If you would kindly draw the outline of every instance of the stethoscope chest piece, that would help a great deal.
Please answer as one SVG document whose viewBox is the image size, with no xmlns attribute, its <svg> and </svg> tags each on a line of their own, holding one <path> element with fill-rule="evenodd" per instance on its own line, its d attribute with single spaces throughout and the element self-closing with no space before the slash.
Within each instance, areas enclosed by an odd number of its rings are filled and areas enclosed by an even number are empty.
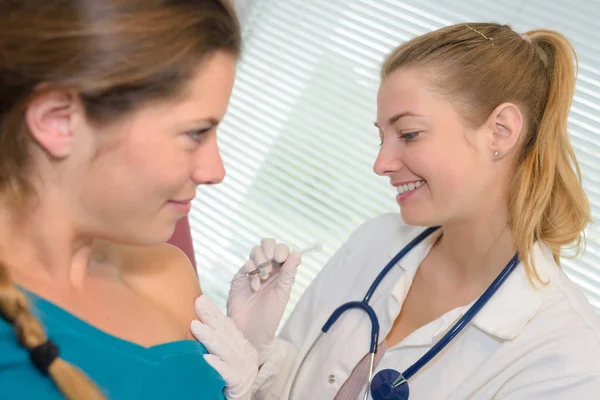
<svg viewBox="0 0 600 400">
<path fill-rule="evenodd" d="M 397 381 L 401 374 L 397 371 L 392 369 L 385 369 L 376 374 L 371 383 L 370 389 L 373 400 L 408 400 L 409 396 L 409 386 L 407 381 L 401 378 L 404 382 L 395 387 L 393 383 Z"/>
</svg>

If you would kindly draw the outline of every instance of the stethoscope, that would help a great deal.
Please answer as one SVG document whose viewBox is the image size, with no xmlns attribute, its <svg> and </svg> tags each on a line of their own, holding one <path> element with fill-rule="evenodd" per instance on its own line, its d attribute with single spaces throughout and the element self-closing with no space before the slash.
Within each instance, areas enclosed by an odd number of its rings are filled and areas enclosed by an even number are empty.
<svg viewBox="0 0 600 400">
<path fill-rule="evenodd" d="M 380 329 L 378 319 L 374 310 L 368 303 L 375 291 L 389 271 L 409 252 L 431 234 L 440 227 L 432 227 L 426 229 L 403 248 L 384 268 L 372 283 L 362 301 L 348 302 L 337 308 L 329 318 L 303 358 L 292 381 L 289 398 L 291 400 L 298 377 L 307 358 L 323 335 L 327 332 L 345 311 L 352 309 L 360 309 L 367 313 L 371 322 L 370 361 L 368 384 L 373 400 L 407 400 L 409 396 L 409 389 L 408 380 L 445 348 L 472 319 L 491 298 L 519 263 L 518 253 L 514 255 L 498 276 L 478 299 L 467 311 L 433 347 L 411 366 L 402 373 L 392 369 L 386 369 L 378 372 L 373 379 L 374 361 L 378 346 L 378 340 Z M 369 391 L 367 389 L 363 399 L 367 399 Z"/>
</svg>

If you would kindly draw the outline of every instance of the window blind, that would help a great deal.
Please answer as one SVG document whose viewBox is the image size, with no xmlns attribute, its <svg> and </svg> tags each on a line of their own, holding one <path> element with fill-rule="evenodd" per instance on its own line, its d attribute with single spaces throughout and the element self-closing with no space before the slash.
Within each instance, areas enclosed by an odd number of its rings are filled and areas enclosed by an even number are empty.
<svg viewBox="0 0 600 400">
<path fill-rule="evenodd" d="M 538 27 L 557 29 L 571 39 L 578 53 L 579 69 L 576 94 L 570 115 L 569 130 L 583 172 L 585 188 L 592 204 L 595 227 L 589 228 L 586 254 L 580 258 L 562 261 L 565 271 L 582 290 L 600 313 L 600 167 L 600 26 L 600 1 L 568 2 L 548 0 L 504 0 L 500 2 L 453 0 L 437 1 L 349 0 L 237 0 L 244 2 L 244 22 L 245 51 L 241 61 L 229 111 L 219 132 L 219 140 L 227 172 L 224 183 L 213 187 L 199 187 L 190 220 L 202 289 L 224 308 L 231 278 L 246 260 L 251 248 L 262 237 L 271 237 L 300 248 L 319 239 L 324 247 L 323 252 L 306 257 L 301 265 L 285 318 L 305 289 L 329 258 L 359 224 L 376 215 L 391 211 L 398 212 L 394 188 L 371 171 L 378 148 L 378 135 L 372 123 L 376 115 L 376 99 L 380 63 L 391 49 L 414 36 L 457 22 L 490 21 L 509 24 L 519 33 Z"/>
</svg>

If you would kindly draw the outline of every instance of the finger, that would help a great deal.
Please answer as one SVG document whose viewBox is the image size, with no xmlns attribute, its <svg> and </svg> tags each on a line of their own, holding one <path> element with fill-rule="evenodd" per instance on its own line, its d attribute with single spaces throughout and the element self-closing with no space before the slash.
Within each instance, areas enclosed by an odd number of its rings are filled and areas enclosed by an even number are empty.
<svg viewBox="0 0 600 400">
<path fill-rule="evenodd" d="M 261 286 L 261 281 L 259 276 L 257 275 L 252 275 L 254 276 L 250 277 L 250 285 L 252 290 L 256 292 L 260 290 Z"/>
<path fill-rule="evenodd" d="M 265 280 L 269 278 L 270 274 L 273 270 L 273 262 L 271 261 L 266 261 L 268 262 L 264 263 L 259 273 L 259 276 L 261 280 Z"/>
<path fill-rule="evenodd" d="M 190 330 L 192 334 L 197 340 L 203 344 L 208 348 L 215 335 L 214 331 L 203 324 L 198 320 L 192 320 L 190 324 Z"/>
<path fill-rule="evenodd" d="M 253 291 L 258 291 L 260 288 L 261 283 L 260 282 L 260 278 L 261 272 L 257 273 L 259 274 L 253 274 L 255 275 L 248 276 L 248 281 L 241 279 L 239 281 L 244 283 L 249 282 L 250 286 Z M 248 260 L 245 265 L 245 274 L 248 275 L 257 269 L 256 265 L 255 264 L 252 260 Z"/>
<path fill-rule="evenodd" d="M 235 350 L 230 347 L 228 342 L 227 342 L 215 331 L 206 325 L 197 320 L 193 320 L 190 324 L 190 331 L 197 340 L 205 346 L 208 352 L 216 356 L 225 361 L 230 360 L 235 356 Z"/>
<path fill-rule="evenodd" d="M 282 243 L 280 243 L 276 245 L 273 259 L 278 263 L 284 263 L 288 257 L 290 253 L 289 247 Z"/>
<path fill-rule="evenodd" d="M 276 241 L 274 239 L 268 238 L 263 238 L 261 241 L 261 247 L 266 260 L 271 260 L 273 259 L 276 245 Z"/>
<path fill-rule="evenodd" d="M 250 259 L 254 262 L 257 267 L 266 262 L 267 260 L 266 256 L 265 255 L 261 246 L 255 246 L 252 251 L 252 253 Z"/>
<path fill-rule="evenodd" d="M 283 285 L 288 286 L 293 284 L 295 280 L 297 269 L 300 264 L 301 260 L 301 254 L 298 252 L 292 252 L 283 264 L 280 270 L 280 275 L 278 281 L 279 285 Z"/>
<path fill-rule="evenodd" d="M 249 259 L 253 259 L 255 253 L 259 248 L 262 253 L 262 250 L 260 246 L 260 245 L 256 245 L 252 247 L 250 252 Z"/>
<path fill-rule="evenodd" d="M 256 270 L 256 265 L 253 260 L 248 260 L 245 264 L 245 273 L 249 274 L 255 270 Z"/>
<path fill-rule="evenodd" d="M 194 300 L 194 307 L 197 315 L 201 322 L 217 332 L 218 335 L 225 331 L 225 322 L 226 318 L 222 312 L 217 307 L 206 295 L 203 294 Z"/>
<path fill-rule="evenodd" d="M 229 365 L 218 357 L 214 355 L 210 354 L 206 354 L 203 356 L 207 363 L 213 367 L 222 377 L 226 382 L 227 386 L 231 386 L 235 381 L 235 376 Z"/>
<path fill-rule="evenodd" d="M 258 291 L 260 288 L 260 279 L 264 280 L 268 279 L 270 274 L 272 270 L 272 265 L 269 264 L 265 255 L 263 251 L 262 247 L 255 247 L 253 251 L 253 255 L 252 259 L 256 266 L 261 272 L 257 275 L 253 276 L 251 280 L 251 287 L 254 291 Z M 267 239 L 263 239 L 264 242 Z"/>
</svg>

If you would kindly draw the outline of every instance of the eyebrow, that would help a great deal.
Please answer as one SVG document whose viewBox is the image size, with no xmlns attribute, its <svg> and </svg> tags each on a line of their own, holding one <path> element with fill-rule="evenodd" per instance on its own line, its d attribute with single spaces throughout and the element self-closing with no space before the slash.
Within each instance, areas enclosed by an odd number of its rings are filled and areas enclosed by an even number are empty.
<svg viewBox="0 0 600 400">
<path fill-rule="evenodd" d="M 213 117 L 208 117 L 210 118 L 202 119 L 195 119 L 191 121 L 192 123 L 197 124 L 203 124 L 208 123 L 211 128 L 219 125 L 221 121 Z"/>
<path fill-rule="evenodd" d="M 423 115 L 415 113 L 411 111 L 407 111 L 396 114 L 389 118 L 387 123 L 388 125 L 392 125 L 393 124 L 399 120 L 404 117 L 423 117 Z M 378 128 L 380 128 L 376 121 L 375 123 L 374 121 L 374 126 Z"/>
</svg>

